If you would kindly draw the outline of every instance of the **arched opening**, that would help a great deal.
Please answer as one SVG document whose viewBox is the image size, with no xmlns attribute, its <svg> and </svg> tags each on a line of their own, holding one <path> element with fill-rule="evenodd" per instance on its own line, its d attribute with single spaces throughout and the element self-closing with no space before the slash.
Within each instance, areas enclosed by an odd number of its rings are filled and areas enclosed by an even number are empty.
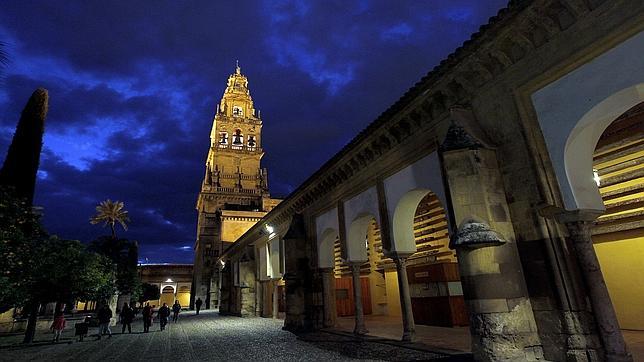
<svg viewBox="0 0 644 362">
<path fill-rule="evenodd" d="M 165 302 L 168 306 L 169 306 L 173 304 L 175 300 L 175 291 L 174 287 L 170 286 L 166 286 L 162 289 L 161 296 L 159 302 L 161 307 Z"/>
<path fill-rule="evenodd" d="M 186 308 L 189 306 L 190 296 L 190 286 L 180 286 L 178 290 L 176 297 L 176 301 L 177 299 L 182 308 Z"/>
<path fill-rule="evenodd" d="M 360 214 L 349 226 L 347 234 L 347 255 L 349 260 L 361 261 L 360 270 L 360 278 L 364 315 L 386 315 L 386 292 L 383 272 L 377 271 L 377 265 L 381 259 L 376 249 L 381 246 L 379 229 L 375 217 L 370 214 Z M 340 241 L 336 238 L 334 242 L 334 265 L 336 301 L 336 312 L 338 317 L 355 316 L 355 302 L 353 292 L 353 283 L 350 265 L 342 257 Z M 339 324 L 347 328 L 353 328 L 353 319 L 339 320 Z"/>
<path fill-rule="evenodd" d="M 621 329 L 644 331 L 644 267 L 641 262 L 644 258 L 644 102 L 641 102 L 613 120 L 598 138 L 592 157 L 592 166 L 588 167 L 586 174 L 595 173 L 593 182 L 594 192 L 601 196 L 602 206 L 607 211 L 598 218 L 592 232 L 594 245 Z M 624 332 L 628 342 L 628 332 Z"/>
<path fill-rule="evenodd" d="M 393 224 L 393 236 L 396 250 L 417 250 L 407 260 L 407 271 L 414 318 L 416 324 L 448 327 L 468 325 L 468 319 L 463 297 L 455 252 L 449 248 L 449 227 L 447 214 L 438 196 L 429 189 L 414 189 L 404 193 L 395 209 Z M 398 297 L 397 274 L 392 260 L 388 259 L 389 266 L 385 264 L 385 278 L 387 282 L 388 294 L 391 306 Z"/>
<path fill-rule="evenodd" d="M 243 148 L 244 142 L 244 137 L 242 133 L 241 129 L 236 129 L 233 134 L 232 137 L 232 142 L 231 144 L 233 149 L 239 149 Z"/>
<path fill-rule="evenodd" d="M 597 104 L 580 119 L 570 133 L 566 141 L 564 153 L 565 170 L 574 200 L 575 209 L 604 210 L 604 205 L 595 182 L 593 172 L 593 156 L 595 148 L 600 138 L 609 125 L 624 113 L 644 100 L 644 82 L 615 93 Z M 565 200 L 568 208 L 570 201 Z"/>
<path fill-rule="evenodd" d="M 334 268 L 334 246 L 335 242 L 338 238 L 338 232 L 332 228 L 328 228 L 323 232 L 319 241 L 318 242 L 318 268 Z"/>
</svg>

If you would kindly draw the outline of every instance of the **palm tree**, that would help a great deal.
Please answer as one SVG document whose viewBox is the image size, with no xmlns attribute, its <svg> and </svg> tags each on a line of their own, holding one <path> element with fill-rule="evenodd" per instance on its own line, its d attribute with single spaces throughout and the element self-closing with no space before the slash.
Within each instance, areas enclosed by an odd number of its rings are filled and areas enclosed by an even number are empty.
<svg viewBox="0 0 644 362">
<path fill-rule="evenodd" d="M 112 201 L 110 199 L 101 202 L 96 208 L 97 214 L 90 218 L 90 223 L 93 224 L 104 223 L 103 227 L 109 225 L 111 229 L 113 239 L 116 239 L 115 226 L 117 222 L 122 226 L 124 230 L 127 230 L 127 224 L 130 220 L 128 216 L 128 211 L 124 210 L 124 203 L 120 201 Z"/>
</svg>

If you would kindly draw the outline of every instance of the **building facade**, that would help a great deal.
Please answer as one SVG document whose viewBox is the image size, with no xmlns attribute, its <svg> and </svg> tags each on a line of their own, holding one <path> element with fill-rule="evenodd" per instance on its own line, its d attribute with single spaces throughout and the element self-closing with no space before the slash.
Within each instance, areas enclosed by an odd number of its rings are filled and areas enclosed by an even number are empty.
<svg viewBox="0 0 644 362">
<path fill-rule="evenodd" d="M 459 297 L 467 314 L 475 360 L 632 361 L 620 328 L 642 329 L 642 262 L 644 232 L 643 125 L 644 79 L 644 2 L 627 0 L 515 0 L 424 77 L 290 195 L 229 247 L 220 258 L 223 265 L 222 289 L 228 293 L 220 310 L 253 315 L 274 315 L 283 302 L 286 330 L 299 331 L 333 326 L 340 313 L 355 314 L 355 333 L 366 333 L 365 313 L 400 313 L 402 340 L 414 340 L 418 298 L 436 310 L 457 311 Z M 441 304 L 437 297 L 457 297 Z M 282 303 L 278 286 L 285 285 Z M 460 323 L 455 312 L 451 324 Z"/>
<path fill-rule="evenodd" d="M 252 226 L 277 204 L 278 200 L 271 199 L 268 190 L 268 176 L 267 169 L 261 167 L 261 160 L 264 154 L 262 146 L 262 122 L 259 111 L 255 109 L 248 86 L 248 81 L 237 64 L 234 74 L 230 75 L 223 97 L 217 106 L 210 135 L 210 146 L 206 161 L 205 173 L 198 198 L 196 208 L 198 212 L 197 235 L 195 246 L 194 272 L 191 305 L 197 298 L 201 298 L 206 309 L 217 307 L 219 296 L 218 267 L 215 263 L 217 259 L 227 247 Z"/>
<path fill-rule="evenodd" d="M 157 300 L 149 300 L 146 302 L 159 308 L 164 303 L 169 306 L 173 305 L 175 301 L 179 301 L 182 308 L 188 308 L 191 297 L 191 288 L 193 272 L 193 265 L 189 264 L 144 264 L 139 267 L 139 274 L 142 282 L 158 286 L 160 293 L 160 298 Z"/>
</svg>

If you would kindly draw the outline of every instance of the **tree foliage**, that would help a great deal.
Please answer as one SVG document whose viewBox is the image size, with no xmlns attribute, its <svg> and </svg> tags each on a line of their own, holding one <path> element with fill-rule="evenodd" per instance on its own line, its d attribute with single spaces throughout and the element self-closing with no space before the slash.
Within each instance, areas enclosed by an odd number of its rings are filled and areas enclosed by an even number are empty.
<svg viewBox="0 0 644 362">
<path fill-rule="evenodd" d="M 35 249 L 39 241 L 48 237 L 40 225 L 38 216 L 33 213 L 30 206 L 25 199 L 17 198 L 11 187 L 0 186 L 0 272 L 0 313 L 22 303 L 28 296 L 29 284 L 24 272 L 34 269 L 38 261 Z"/>
<path fill-rule="evenodd" d="M 138 300 L 140 304 L 146 302 L 144 301 L 153 300 L 158 300 L 160 297 L 160 290 L 159 286 L 147 283 L 142 283 L 141 287 L 142 291 L 140 296 Z"/>
<path fill-rule="evenodd" d="M 99 300 L 113 295 L 115 272 L 111 261 L 106 257 L 90 251 L 78 241 L 60 239 L 54 236 L 49 236 L 41 227 L 38 216 L 34 214 L 28 202 L 23 198 L 18 197 L 6 187 L 0 187 L 0 269 L 2 273 L 0 280 L 0 305 L 3 311 L 13 307 L 26 306 L 30 318 L 24 340 L 29 343 L 34 337 L 37 305 L 50 302 L 66 302 L 78 299 L 87 300 Z"/>
<path fill-rule="evenodd" d="M 48 93 L 46 89 L 38 88 L 33 93 L 23 110 L 2 168 L 0 171 L 0 184 L 3 185 L 13 187 L 18 197 L 26 199 L 27 203 L 32 205 L 36 179 L 42 145 L 42 139 L 44 131 L 44 123 L 48 109 Z"/>
<path fill-rule="evenodd" d="M 140 281 L 137 268 L 138 256 L 138 242 L 125 239 L 115 239 L 108 236 L 104 236 L 92 241 L 89 246 L 90 250 L 108 258 L 115 268 L 116 278 L 116 287 L 121 294 L 130 294 L 136 296 L 140 290 Z"/>
<path fill-rule="evenodd" d="M 124 203 L 120 201 L 112 201 L 109 199 L 101 202 L 96 208 L 96 215 L 90 218 L 90 224 L 96 224 L 103 223 L 103 226 L 110 226 L 113 238 L 116 239 L 116 233 L 115 226 L 117 222 L 122 226 L 124 230 L 127 230 L 127 224 L 130 220 L 127 212 L 124 208 Z"/>
</svg>

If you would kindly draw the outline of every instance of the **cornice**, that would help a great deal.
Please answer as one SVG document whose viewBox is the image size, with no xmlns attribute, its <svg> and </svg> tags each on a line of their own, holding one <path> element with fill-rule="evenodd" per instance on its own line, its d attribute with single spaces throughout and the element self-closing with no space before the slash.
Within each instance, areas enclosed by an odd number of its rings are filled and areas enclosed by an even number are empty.
<svg viewBox="0 0 644 362">
<path fill-rule="evenodd" d="M 393 151 L 399 150 L 403 141 L 422 133 L 428 136 L 442 119 L 447 119 L 450 107 L 471 104 L 479 89 L 497 79 L 551 39 L 572 26 L 579 19 L 598 7 L 607 0 L 596 0 L 589 2 L 578 0 L 513 0 L 493 17 L 466 41 L 412 87 L 397 101 L 379 116 L 276 207 L 246 233 L 240 237 L 236 243 L 246 244 L 267 224 L 279 224 L 291 218 L 293 214 L 300 213 L 310 205 L 348 180 L 384 159 Z M 233 245 L 229 250 L 237 249 Z"/>
</svg>

